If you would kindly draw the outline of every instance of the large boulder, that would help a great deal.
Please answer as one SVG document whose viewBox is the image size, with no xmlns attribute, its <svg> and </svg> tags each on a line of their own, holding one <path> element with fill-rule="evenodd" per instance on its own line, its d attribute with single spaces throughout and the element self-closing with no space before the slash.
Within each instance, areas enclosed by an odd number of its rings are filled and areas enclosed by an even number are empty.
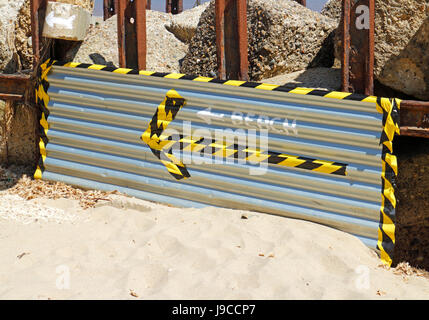
<svg viewBox="0 0 429 320">
<path fill-rule="evenodd" d="M 323 8 L 322 7 L 321 14 L 322 14 L 338 21 L 341 19 L 342 11 L 341 0 L 340 1 L 336 0 L 331 0 L 327 1 Z"/>
<path fill-rule="evenodd" d="M 375 78 L 383 84 L 407 94 L 423 99 L 429 99 L 429 67 L 426 53 L 429 45 L 428 26 L 429 0 L 375 0 L 375 12 Z M 341 0 L 330 0 L 322 11 L 329 16 L 335 16 L 337 11 L 341 9 Z M 341 22 L 339 19 L 340 25 L 335 37 L 335 55 L 339 60 L 341 56 L 341 45 L 342 41 Z"/>
<path fill-rule="evenodd" d="M 183 11 L 181 14 L 172 15 L 171 23 L 166 25 L 167 30 L 174 34 L 179 40 L 186 43 L 190 42 L 196 31 L 201 15 L 208 6 L 209 2 L 203 4 L 191 9 Z"/>
<path fill-rule="evenodd" d="M 429 18 L 426 18 L 421 27 L 411 39 L 407 46 L 397 55 L 391 57 L 386 63 L 382 71 L 378 76 L 378 80 L 382 83 L 394 89 L 423 100 L 429 100 Z"/>
<path fill-rule="evenodd" d="M 17 18 L 18 12 L 24 1 L 25 0 L 17 0 L 13 1 L 7 0 L 0 0 L 0 68 L 0 72 L 9 73 L 13 73 L 18 68 L 19 60 L 15 48 L 14 44 L 15 40 L 15 29 L 14 24 Z"/>
<path fill-rule="evenodd" d="M 59 2 L 69 4 L 78 5 L 86 9 L 92 13 L 94 8 L 94 1 L 96 0 L 56 0 L 56 2 Z"/>
<path fill-rule="evenodd" d="M 247 4 L 248 11 L 249 75 L 252 80 L 258 80 L 275 76 L 279 74 L 293 72 L 311 67 L 322 66 L 330 67 L 333 63 L 333 46 L 331 34 L 337 26 L 337 22 L 318 13 L 310 10 L 293 1 L 285 0 L 272 1 L 268 0 L 249 0 Z M 210 4 L 201 16 L 196 32 L 190 43 L 188 52 L 182 62 L 181 73 L 196 74 L 213 77 L 217 74 L 216 41 L 214 6 L 214 0 Z"/>
</svg>

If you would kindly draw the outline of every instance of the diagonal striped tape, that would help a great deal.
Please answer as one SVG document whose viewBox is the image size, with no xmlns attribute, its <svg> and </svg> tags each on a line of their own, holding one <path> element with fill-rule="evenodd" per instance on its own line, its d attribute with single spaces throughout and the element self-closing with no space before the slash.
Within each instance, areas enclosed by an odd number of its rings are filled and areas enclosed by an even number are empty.
<svg viewBox="0 0 429 320">
<path fill-rule="evenodd" d="M 48 88 L 49 90 L 48 74 L 50 71 L 54 62 L 51 60 L 47 60 L 46 62 L 40 65 L 37 71 L 37 78 L 35 84 L 35 98 L 36 104 L 41 111 L 41 117 L 39 121 L 39 137 L 40 135 L 39 143 L 40 157 L 36 169 L 34 176 L 35 179 L 41 179 L 43 172 L 45 169 L 44 165 L 47 155 L 46 147 L 49 141 L 48 137 L 49 125 L 48 120 L 49 114 L 48 105 L 49 101 Z"/>
<path fill-rule="evenodd" d="M 393 150 L 393 141 L 395 136 L 400 134 L 399 120 L 400 100 L 398 99 L 377 98 L 376 105 L 378 111 L 383 114 L 382 131 L 380 142 L 383 148 L 382 157 L 382 171 L 381 180 L 382 180 L 380 217 L 377 246 L 380 251 L 381 260 L 385 264 L 391 266 L 393 259 L 395 240 L 395 221 L 396 216 L 395 212 L 397 203 L 394 188 L 398 171 L 397 160 L 396 156 L 392 154 Z"/>
<path fill-rule="evenodd" d="M 170 152 L 165 152 L 167 146 L 170 142 L 167 140 L 162 139 L 162 134 L 172 120 L 173 121 L 181 108 L 185 105 L 186 101 L 174 90 L 169 90 L 166 95 L 165 99 L 163 101 L 158 107 L 146 131 L 142 134 L 141 138 L 149 147 L 153 153 L 166 167 L 169 173 L 174 176 L 177 180 L 186 179 L 190 176 L 184 164 L 180 161 Z"/>
<path fill-rule="evenodd" d="M 347 176 L 347 164 L 317 159 L 314 159 L 269 151 L 263 151 L 259 149 L 247 146 L 243 146 L 233 143 L 229 143 L 225 141 L 218 141 L 214 139 L 201 137 L 183 136 L 181 135 L 175 139 L 172 135 L 163 140 L 170 150 L 184 151 L 185 152 L 196 153 L 202 156 L 214 157 L 226 159 L 242 160 L 256 164 L 257 163 L 267 162 L 269 164 L 302 169 L 316 172 L 343 176 Z"/>
</svg>

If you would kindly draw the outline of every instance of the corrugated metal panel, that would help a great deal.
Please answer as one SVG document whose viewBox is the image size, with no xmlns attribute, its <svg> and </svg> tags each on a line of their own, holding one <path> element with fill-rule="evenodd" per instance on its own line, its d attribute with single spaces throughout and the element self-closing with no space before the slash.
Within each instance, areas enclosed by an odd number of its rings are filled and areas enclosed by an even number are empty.
<svg viewBox="0 0 429 320">
<path fill-rule="evenodd" d="M 383 187 L 381 178 L 383 170 L 382 161 L 383 150 L 380 143 L 383 127 L 383 115 L 376 108 L 374 102 L 334 99 L 318 96 L 296 94 L 194 81 L 116 73 L 78 68 L 54 66 L 49 73 L 49 128 L 43 179 L 60 181 L 88 188 L 119 190 L 140 198 L 182 206 L 200 206 L 208 205 L 264 212 L 308 220 L 334 227 L 356 235 L 366 244 L 375 248 L 377 245 Z M 196 130 L 208 130 L 211 134 L 217 129 L 258 129 L 258 118 L 272 120 L 269 130 L 269 151 L 347 164 L 347 176 L 322 173 L 298 168 L 270 165 L 265 175 L 249 175 L 249 168 L 256 165 L 229 162 L 220 164 L 186 164 L 191 178 L 176 181 L 140 137 L 147 128 L 158 107 L 170 89 L 175 89 L 187 102 L 168 127 L 182 132 L 184 122 L 191 122 L 193 134 Z M 186 160 L 192 160 L 189 153 L 176 154 Z M 283 119 L 289 120 L 286 128 Z M 207 109 L 212 117 L 207 119 Z M 206 111 L 206 116 L 201 116 L 201 111 Z"/>
</svg>

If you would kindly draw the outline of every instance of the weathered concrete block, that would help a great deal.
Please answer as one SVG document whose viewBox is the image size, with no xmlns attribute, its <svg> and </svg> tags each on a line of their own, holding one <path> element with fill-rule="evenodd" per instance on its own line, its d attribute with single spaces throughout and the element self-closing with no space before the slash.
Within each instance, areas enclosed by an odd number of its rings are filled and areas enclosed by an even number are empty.
<svg viewBox="0 0 429 320">
<path fill-rule="evenodd" d="M 427 53 L 429 46 L 429 0 L 375 0 L 375 63 L 374 74 L 376 79 L 384 85 L 417 98 L 425 100 L 429 100 L 429 70 Z M 335 54 L 337 59 L 341 60 L 342 44 L 342 35 L 341 22 L 342 0 L 330 0 L 321 12 L 330 17 L 335 17 L 340 24 L 335 37 Z"/>
<path fill-rule="evenodd" d="M 83 40 L 89 27 L 91 15 L 89 11 L 77 5 L 68 4 L 57 2 L 48 2 L 43 32 L 43 36 L 49 38 L 79 41 Z"/>
<path fill-rule="evenodd" d="M 278 75 L 306 69 L 310 67 L 331 67 L 334 61 L 333 50 L 333 32 L 337 26 L 336 21 L 304 7 L 296 2 L 292 1 L 247 0 L 248 45 L 249 75 L 251 80 L 258 81 Z M 215 18 L 215 2 L 211 1 L 202 14 L 195 33 L 190 42 L 188 52 L 184 58 L 180 69 L 180 73 L 195 74 L 211 77 L 216 76 L 217 70 Z"/>
</svg>

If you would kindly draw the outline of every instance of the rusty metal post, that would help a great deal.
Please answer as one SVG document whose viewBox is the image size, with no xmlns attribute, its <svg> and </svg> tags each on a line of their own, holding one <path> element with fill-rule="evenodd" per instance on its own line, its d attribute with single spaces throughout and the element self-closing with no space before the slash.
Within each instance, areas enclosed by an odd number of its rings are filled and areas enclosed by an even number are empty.
<svg viewBox="0 0 429 320">
<path fill-rule="evenodd" d="M 349 67 L 350 57 L 350 0 L 343 0 L 342 5 L 342 55 L 341 59 L 342 73 L 342 85 L 341 90 L 345 92 L 349 92 L 350 88 L 349 81 L 349 73 L 350 65 Z"/>
<path fill-rule="evenodd" d="M 147 8 L 147 10 L 151 10 L 151 0 L 147 0 L 146 10 Z"/>
<path fill-rule="evenodd" d="M 41 54 L 41 45 L 42 33 L 45 15 L 46 6 L 47 4 L 47 0 L 30 0 L 31 29 L 32 36 L 33 66 L 37 66 L 40 60 Z"/>
<path fill-rule="evenodd" d="M 120 67 L 125 68 L 139 69 L 140 70 L 146 69 L 146 54 L 147 50 L 146 37 L 146 0 L 135 1 L 127 0 L 116 0 L 118 27 L 118 38 L 119 60 Z"/>
<path fill-rule="evenodd" d="M 106 20 L 116 14 L 115 1 L 116 0 L 103 0 L 103 4 L 104 20 Z"/>
<path fill-rule="evenodd" d="M 348 92 L 352 92 L 370 95 L 374 94 L 374 50 L 375 16 L 375 7 L 374 0 L 359 0 L 351 2 L 351 0 L 343 0 L 343 32 L 342 83 L 342 90 Z"/>
<path fill-rule="evenodd" d="M 170 13 L 175 14 L 181 13 L 183 10 L 183 0 L 166 0 L 166 13 Z"/>
<path fill-rule="evenodd" d="M 249 81 L 248 72 L 248 48 L 247 25 L 247 0 L 216 0 L 215 5 L 215 15 L 216 37 L 217 52 L 218 72 L 218 78 L 223 79 L 235 79 Z"/>
<path fill-rule="evenodd" d="M 294 0 L 297 2 L 302 5 L 306 7 L 306 0 Z"/>
<path fill-rule="evenodd" d="M 366 67 L 365 72 L 366 70 L 365 85 L 365 93 L 369 95 L 374 95 L 374 78 L 375 56 L 375 0 L 369 0 L 370 27 L 368 31 L 368 54 Z"/>
</svg>

